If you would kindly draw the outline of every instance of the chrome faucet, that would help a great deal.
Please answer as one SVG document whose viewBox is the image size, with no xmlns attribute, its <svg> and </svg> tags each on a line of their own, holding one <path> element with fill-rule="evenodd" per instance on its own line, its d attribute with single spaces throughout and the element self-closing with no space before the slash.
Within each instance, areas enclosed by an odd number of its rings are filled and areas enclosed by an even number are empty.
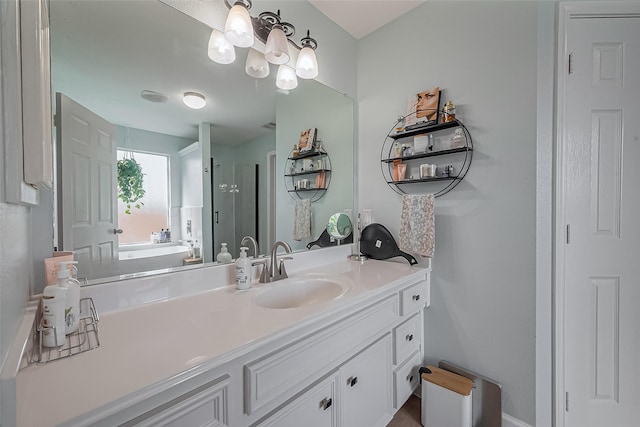
<svg viewBox="0 0 640 427">
<path fill-rule="evenodd" d="M 244 241 L 248 241 L 252 244 L 254 252 L 254 258 L 258 259 L 258 244 L 256 240 L 256 239 L 251 236 L 247 236 L 243 237 L 241 241 L 241 246 L 246 246 Z"/>
<path fill-rule="evenodd" d="M 268 267 L 266 265 L 264 268 L 268 268 L 266 276 L 265 281 L 270 282 L 276 281 L 287 278 L 288 276 L 284 265 L 284 261 L 288 259 L 293 259 L 290 257 L 285 257 L 280 259 L 279 266 L 278 263 L 277 250 L 279 247 L 283 247 L 286 253 L 291 253 L 292 250 L 289 244 L 283 241 L 276 241 L 273 246 L 271 252 L 270 262 Z"/>
</svg>

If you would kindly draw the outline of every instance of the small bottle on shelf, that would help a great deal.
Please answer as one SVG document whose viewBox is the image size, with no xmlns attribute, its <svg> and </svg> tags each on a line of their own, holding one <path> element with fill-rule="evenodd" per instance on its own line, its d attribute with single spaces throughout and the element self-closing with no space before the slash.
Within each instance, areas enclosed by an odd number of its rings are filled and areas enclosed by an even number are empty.
<svg viewBox="0 0 640 427">
<path fill-rule="evenodd" d="M 443 109 L 443 118 L 442 122 L 450 122 L 455 120 L 455 104 L 450 99 L 445 105 Z"/>
<path fill-rule="evenodd" d="M 292 153 L 292 157 L 297 157 L 299 153 L 298 146 L 299 145 L 295 144 L 294 145 Z"/>
</svg>

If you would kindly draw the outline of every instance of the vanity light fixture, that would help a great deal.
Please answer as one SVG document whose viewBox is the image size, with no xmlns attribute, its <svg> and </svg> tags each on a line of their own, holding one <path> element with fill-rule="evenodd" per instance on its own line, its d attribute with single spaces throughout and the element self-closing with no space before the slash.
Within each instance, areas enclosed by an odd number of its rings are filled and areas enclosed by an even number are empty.
<svg viewBox="0 0 640 427">
<path fill-rule="evenodd" d="M 276 81 L 276 86 L 283 90 L 290 90 L 295 89 L 298 85 L 297 77 L 294 69 L 290 67 L 285 64 L 279 65 Z"/>
<path fill-rule="evenodd" d="M 310 37 L 309 31 L 307 31 L 307 36 L 301 40 L 302 48 L 298 56 L 296 67 L 296 75 L 301 78 L 306 79 L 315 79 L 318 75 L 318 65 L 315 50 L 317 48 L 317 44 L 316 40 Z"/>
<path fill-rule="evenodd" d="M 228 44 L 219 38 L 222 33 L 214 29 L 211 34 L 208 49 L 209 57 L 215 62 L 222 64 L 232 63 L 235 59 L 235 51 L 233 46 L 242 47 L 252 47 L 256 38 L 266 46 L 264 54 L 255 49 L 251 49 L 248 55 L 245 70 L 249 76 L 256 78 L 263 78 L 269 76 L 269 63 L 281 66 L 278 72 L 277 86 L 282 89 L 286 87 L 290 89 L 297 87 L 297 78 L 312 79 L 318 77 L 318 64 L 315 52 L 317 45 L 316 40 L 310 37 L 310 31 L 301 41 L 299 47 L 291 38 L 295 33 L 295 25 L 281 21 L 279 9 L 276 13 L 267 11 L 260 13 L 257 17 L 253 17 L 248 13 L 252 5 L 252 0 L 238 0 L 232 5 L 229 0 L 223 0 L 229 11 L 225 26 L 224 37 Z M 298 49 L 299 53 L 294 72 L 292 77 L 290 72 L 291 68 L 284 69 L 281 65 L 285 65 L 291 61 L 290 45 Z"/>
<path fill-rule="evenodd" d="M 206 105 L 206 101 L 204 95 L 196 92 L 185 92 L 183 98 L 183 102 L 189 107 L 193 109 L 201 109 Z"/>
<path fill-rule="evenodd" d="M 270 72 L 269 64 L 264 55 L 260 52 L 252 48 L 250 48 L 248 55 L 245 70 L 248 75 L 255 78 L 264 78 L 268 76 Z"/>
<path fill-rule="evenodd" d="M 224 34 L 217 30 L 213 29 L 208 44 L 208 55 L 210 59 L 217 63 L 224 64 L 230 64 L 234 62 L 236 58 L 234 45 L 226 38 Z"/>
<path fill-rule="evenodd" d="M 240 47 L 251 47 L 254 42 L 254 34 L 252 20 L 248 11 L 252 5 L 252 0 L 237 0 L 231 8 L 227 0 L 225 0 L 225 3 L 230 9 L 225 25 L 225 37 L 234 45 Z"/>
<path fill-rule="evenodd" d="M 295 27 L 288 23 L 280 21 L 280 9 L 276 15 L 271 12 L 264 12 L 260 14 L 259 20 L 264 24 L 270 28 L 266 43 L 265 57 L 270 63 L 279 65 L 288 63 L 290 58 L 288 47 L 288 37 L 295 33 Z"/>
</svg>

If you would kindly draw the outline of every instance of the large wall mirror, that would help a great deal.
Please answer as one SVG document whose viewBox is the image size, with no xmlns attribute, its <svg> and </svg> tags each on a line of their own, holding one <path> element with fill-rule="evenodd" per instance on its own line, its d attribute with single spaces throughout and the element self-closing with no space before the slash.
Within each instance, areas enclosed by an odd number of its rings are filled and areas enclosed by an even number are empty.
<svg viewBox="0 0 640 427">
<path fill-rule="evenodd" d="M 266 253 L 275 240 L 285 240 L 301 251 L 308 241 L 293 242 L 292 234 L 295 203 L 286 189 L 284 179 L 287 158 L 302 129 L 315 127 L 332 161 L 333 177 L 327 195 L 313 205 L 314 229 L 311 238 L 317 238 L 332 213 L 354 208 L 353 100 L 313 80 L 299 80 L 299 87 L 289 92 L 277 91 L 274 65 L 268 78 L 252 79 L 243 70 L 248 49 L 237 49 L 237 60 L 231 65 L 216 64 L 206 56 L 210 27 L 159 1 L 57 0 L 50 1 L 52 96 L 55 113 L 56 191 L 44 195 L 40 215 L 49 207 L 53 212 L 53 245 L 59 250 L 74 250 L 79 263 L 79 275 L 94 283 L 167 268 L 182 268 L 190 246 L 198 247 L 203 263 L 214 262 L 223 242 L 235 258 L 244 235 L 257 239 L 261 253 Z M 142 176 L 144 196 L 128 203 L 117 197 L 116 180 Z M 198 92 L 206 97 L 206 107 L 192 110 L 183 103 L 184 92 Z"/>
</svg>

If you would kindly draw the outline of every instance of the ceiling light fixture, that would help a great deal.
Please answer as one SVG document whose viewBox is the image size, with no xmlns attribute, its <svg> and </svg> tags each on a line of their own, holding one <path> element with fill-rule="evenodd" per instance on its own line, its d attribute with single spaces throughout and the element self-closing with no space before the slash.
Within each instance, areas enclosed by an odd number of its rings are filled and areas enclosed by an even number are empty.
<svg viewBox="0 0 640 427">
<path fill-rule="evenodd" d="M 193 109 L 201 109 L 206 105 L 206 101 L 204 95 L 196 92 L 185 92 L 183 98 L 184 104 Z"/>
<path fill-rule="evenodd" d="M 264 55 L 255 49 L 251 49 L 248 54 L 245 69 L 248 75 L 257 78 L 263 78 L 269 76 L 269 63 L 280 65 L 277 76 L 284 75 L 283 80 L 277 79 L 277 85 L 282 89 L 281 85 L 287 86 L 291 89 L 297 87 L 297 77 L 305 79 L 312 79 L 318 77 L 318 63 L 315 51 L 317 47 L 317 41 L 310 37 L 310 32 L 302 39 L 299 47 L 291 38 L 295 33 L 295 26 L 280 19 L 280 10 L 275 13 L 267 11 L 260 13 L 257 17 L 253 17 L 248 13 L 252 5 L 252 0 L 238 0 L 232 5 L 229 0 L 223 0 L 229 11 L 225 25 L 224 38 L 229 44 L 220 39 L 221 33 L 214 29 L 210 37 L 208 51 L 209 57 L 215 62 L 222 64 L 232 63 L 235 59 L 235 51 L 233 46 L 242 47 L 252 47 L 256 38 L 266 46 Z M 288 63 L 292 60 L 288 45 L 293 45 L 299 52 L 292 79 L 290 75 L 291 66 L 284 70 L 282 66 Z"/>
</svg>

